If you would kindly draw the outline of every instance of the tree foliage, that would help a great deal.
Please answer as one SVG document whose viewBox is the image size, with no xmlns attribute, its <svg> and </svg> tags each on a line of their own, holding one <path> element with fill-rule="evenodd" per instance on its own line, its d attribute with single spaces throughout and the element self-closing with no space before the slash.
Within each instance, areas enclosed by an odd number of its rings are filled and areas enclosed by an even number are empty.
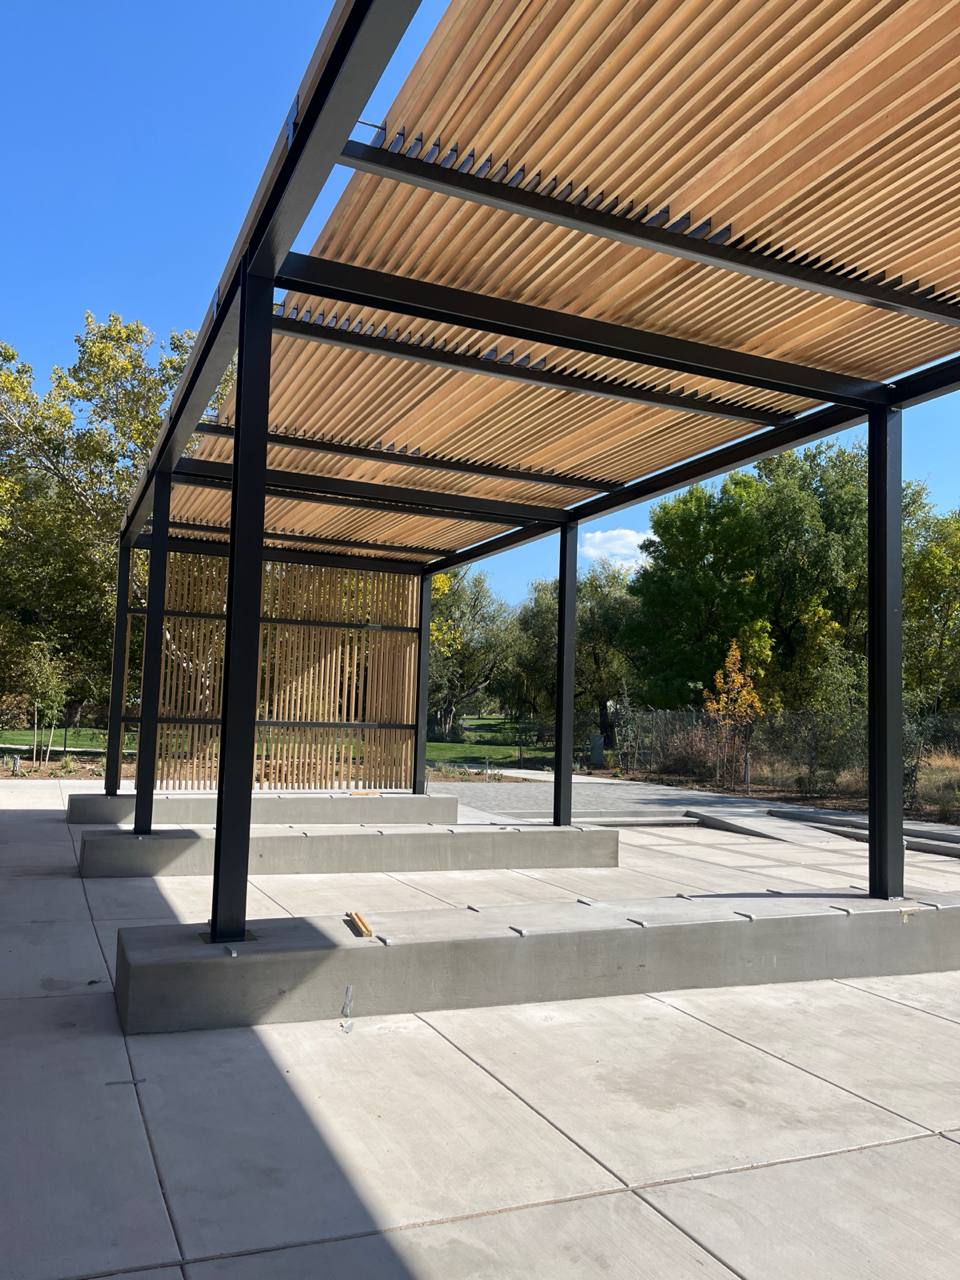
<svg viewBox="0 0 960 1280">
<path fill-rule="evenodd" d="M 431 595 L 431 649 L 429 694 L 430 706 L 441 736 L 448 740 L 455 732 L 458 719 L 489 687 L 501 658 L 500 639 L 506 621 L 506 608 L 490 589 L 483 573 L 469 574 L 462 570 L 433 576 Z"/>
<path fill-rule="evenodd" d="M 769 708 L 804 709 L 836 699 L 862 701 L 865 677 L 867 558 L 866 533 L 866 452 L 862 446 L 821 445 L 798 454 L 785 454 L 758 464 L 754 473 L 734 472 L 715 488 L 697 486 L 653 508 L 650 536 L 641 547 L 647 559 L 630 586 L 638 607 L 626 626 L 641 701 L 660 707 L 695 705 L 735 639 L 750 664 L 765 666 L 757 686 Z M 934 516 L 923 486 L 908 482 L 904 489 L 906 682 L 922 706 L 960 705 L 956 642 L 960 605 L 960 514 Z M 769 647 L 769 660 L 758 665 L 750 647 L 759 639 Z"/>
<path fill-rule="evenodd" d="M 167 403 L 189 354 L 193 335 L 175 333 L 159 348 L 146 326 L 111 315 L 102 323 L 89 314 L 76 341 L 76 359 L 67 369 L 53 368 L 47 391 L 37 390 L 32 369 L 9 345 L 0 343 L 0 609 L 0 681 L 8 686 L 21 668 L 15 658 L 39 637 L 63 656 L 68 697 L 74 708 L 90 699 L 102 701 L 107 693 L 114 601 L 116 536 L 132 485 L 156 438 Z"/>
</svg>

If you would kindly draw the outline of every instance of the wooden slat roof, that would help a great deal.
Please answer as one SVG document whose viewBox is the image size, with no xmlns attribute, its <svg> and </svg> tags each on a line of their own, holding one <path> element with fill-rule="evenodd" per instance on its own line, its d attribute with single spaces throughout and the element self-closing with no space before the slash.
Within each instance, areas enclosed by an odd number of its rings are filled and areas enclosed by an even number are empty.
<svg viewBox="0 0 960 1280">
<path fill-rule="evenodd" d="M 946 300 L 960 298 L 960 129 L 960 0 L 454 0 L 389 110 L 381 146 L 568 200 L 715 235 L 719 229 L 769 255 L 809 255 L 833 268 L 918 282 Z M 313 248 L 318 257 L 881 382 L 957 351 L 960 332 L 952 326 L 881 310 L 618 243 L 369 174 L 354 175 Z M 517 383 L 279 335 L 274 340 L 270 425 L 292 435 L 624 483 L 748 434 L 744 422 Z M 283 312 L 320 324 L 631 385 L 706 396 L 783 413 L 802 413 L 814 401 L 546 346 L 319 298 L 288 295 Z M 490 524 L 270 498 L 267 524 L 285 532 L 456 550 L 497 534 Z M 545 505 L 570 505 L 592 492 L 274 447 L 270 467 Z M 230 502 L 222 492 L 177 487 L 173 518 L 225 526 Z M 194 457 L 229 461 L 230 441 L 202 437 Z"/>
</svg>

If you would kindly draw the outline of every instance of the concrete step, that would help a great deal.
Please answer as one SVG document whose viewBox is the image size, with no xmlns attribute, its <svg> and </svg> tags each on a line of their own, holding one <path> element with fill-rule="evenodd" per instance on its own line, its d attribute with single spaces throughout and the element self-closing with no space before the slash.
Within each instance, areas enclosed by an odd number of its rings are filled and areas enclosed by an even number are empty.
<svg viewBox="0 0 960 1280">
<path fill-rule="evenodd" d="M 255 792 L 252 799 L 252 823 L 366 824 L 371 823 L 457 823 L 459 801 L 453 796 L 399 793 L 298 792 Z M 133 822 L 135 797 L 131 792 L 110 797 L 100 794 L 80 793 L 68 797 L 67 822 L 74 824 L 124 824 Z M 208 824 L 216 821 L 216 792 L 174 792 L 155 794 L 153 819 L 156 824 Z"/>
<path fill-rule="evenodd" d="M 706 808 L 688 810 L 686 814 L 697 819 L 702 827 L 748 836 L 779 840 L 790 844 L 820 848 L 831 847 L 842 848 L 846 842 L 843 835 L 828 832 L 811 825 L 790 821 L 762 812 L 721 811 Z"/>
<path fill-rule="evenodd" d="M 273 874 L 426 871 L 616 866 L 618 862 L 618 831 L 575 827 L 394 825 L 366 826 L 341 825 L 302 827 L 253 826 L 251 830 L 249 874 Z M 163 828 L 145 836 L 113 828 L 87 828 L 82 834 L 79 871 L 84 878 L 137 876 L 212 875 L 216 830 L 209 828 Z"/>
<path fill-rule="evenodd" d="M 505 907 L 382 913 L 367 918 L 374 936 L 357 936 L 341 916 L 251 921 L 246 941 L 214 944 L 197 924 L 120 928 L 117 953 L 117 1006 L 126 1033 L 160 1032 L 488 1006 L 682 989 L 955 969 L 960 966 L 960 896 L 933 895 L 925 902 L 890 902 L 851 894 L 752 894 L 697 898 L 658 898 L 629 903 L 525 903 Z"/>
<path fill-rule="evenodd" d="M 941 825 L 930 825 L 905 823 L 903 827 L 905 846 L 908 850 L 938 854 L 945 857 L 960 858 L 960 831 L 951 830 Z M 830 811 L 808 811 L 804 817 L 795 816 L 787 811 L 776 811 L 776 816 L 797 822 L 803 822 L 824 832 L 855 841 L 867 842 L 869 838 L 868 819 L 853 815 L 828 815 Z"/>
</svg>

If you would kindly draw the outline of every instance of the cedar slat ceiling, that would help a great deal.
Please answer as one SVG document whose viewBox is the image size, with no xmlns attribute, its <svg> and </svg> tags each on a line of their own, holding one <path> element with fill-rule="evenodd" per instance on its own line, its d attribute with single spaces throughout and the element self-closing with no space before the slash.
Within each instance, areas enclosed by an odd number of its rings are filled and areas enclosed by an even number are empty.
<svg viewBox="0 0 960 1280">
<path fill-rule="evenodd" d="M 813 254 L 837 270 L 880 272 L 960 297 L 960 186 L 960 0 L 453 0 L 389 112 L 382 142 L 428 160 L 511 181 L 578 202 L 600 198 L 604 210 L 659 212 L 757 243 L 767 253 Z M 354 174 L 316 243 L 314 254 L 370 268 L 880 381 L 951 354 L 959 343 L 951 328 L 623 245 L 371 175 Z M 273 429 L 303 436 L 626 482 L 750 433 L 743 423 L 424 366 L 350 349 L 276 337 L 270 415 Z M 546 368 L 794 413 L 810 406 L 808 401 L 360 308 L 291 295 L 283 309 L 313 322 L 388 334 L 478 356 L 543 361 Z M 269 528 L 458 549 L 495 534 L 494 526 L 270 499 Z M 427 470 L 303 451 L 271 449 L 271 467 L 541 504 L 569 505 L 590 491 Z M 210 490 L 178 490 L 174 508 L 201 522 L 226 523 L 229 502 Z M 204 437 L 195 456 L 228 461 L 231 442 Z"/>
</svg>

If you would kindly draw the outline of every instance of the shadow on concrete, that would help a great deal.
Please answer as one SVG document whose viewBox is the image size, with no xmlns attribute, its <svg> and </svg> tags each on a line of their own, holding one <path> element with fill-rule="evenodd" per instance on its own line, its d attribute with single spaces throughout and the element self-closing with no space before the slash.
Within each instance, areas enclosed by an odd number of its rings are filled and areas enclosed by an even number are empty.
<svg viewBox="0 0 960 1280">
<path fill-rule="evenodd" d="M 370 1260 L 376 1259 L 377 1275 L 388 1280 L 415 1280 L 415 1275 L 396 1251 L 351 1174 L 318 1127 L 297 1091 L 311 1093 L 317 1082 L 274 1059 L 257 1026 L 126 1036 L 143 1116 L 174 1225 L 186 1259 L 205 1259 L 354 1237 L 371 1237 Z M 156 926 L 177 925 L 203 934 L 205 923 L 183 924 L 158 885 L 143 885 L 143 908 Z M 323 1024 L 318 1040 L 347 1038 L 358 1069 L 363 1059 L 363 1030 L 345 1016 L 339 1023 Z M 311 1024 L 297 1023 L 293 1041 L 310 1040 Z M 122 929 L 142 925 L 143 916 L 110 920 Z M 392 1105 L 386 1090 L 374 1103 L 381 1114 Z M 364 1114 L 358 1106 L 355 1128 L 363 1128 Z M 357 1165 L 362 1167 L 365 1158 L 358 1142 Z M 317 951 L 316 967 L 323 963 L 323 951 Z"/>
</svg>

